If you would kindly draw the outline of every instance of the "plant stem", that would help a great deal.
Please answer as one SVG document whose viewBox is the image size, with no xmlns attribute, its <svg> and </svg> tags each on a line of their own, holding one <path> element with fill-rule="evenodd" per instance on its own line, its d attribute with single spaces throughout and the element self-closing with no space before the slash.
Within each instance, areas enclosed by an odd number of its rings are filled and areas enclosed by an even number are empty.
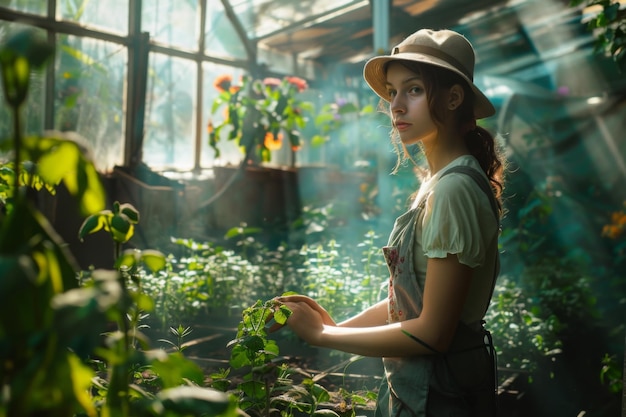
<svg viewBox="0 0 626 417">
<path fill-rule="evenodd" d="M 21 105 L 17 104 L 13 106 L 14 141 L 14 165 L 14 198 L 21 198 L 20 187 L 20 180 L 19 182 L 20 175 L 21 153 L 22 139 L 23 141 L 21 130 L 20 106 Z"/>
</svg>

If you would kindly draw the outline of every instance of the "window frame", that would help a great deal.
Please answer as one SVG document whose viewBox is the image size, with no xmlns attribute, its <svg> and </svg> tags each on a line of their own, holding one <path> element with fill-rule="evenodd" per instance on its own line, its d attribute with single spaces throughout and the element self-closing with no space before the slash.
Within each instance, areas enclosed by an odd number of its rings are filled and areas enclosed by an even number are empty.
<svg viewBox="0 0 626 417">
<path fill-rule="evenodd" d="M 163 44 L 151 39 L 149 32 L 141 31 L 142 23 L 142 0 L 129 0 L 128 23 L 128 33 L 124 35 L 108 32 L 68 21 L 56 19 L 57 0 L 48 0 L 46 14 L 42 15 L 23 12 L 0 6 L 0 20 L 18 23 L 46 30 L 49 41 L 54 43 L 58 34 L 70 35 L 89 38 L 118 44 L 126 48 L 128 66 L 125 82 L 126 86 L 123 99 L 124 124 L 123 129 L 123 165 L 132 168 L 138 166 L 142 161 L 147 82 L 148 76 L 148 61 L 151 53 L 158 53 L 191 61 L 196 67 L 196 104 L 194 114 L 195 127 L 193 140 L 194 154 L 193 171 L 202 171 L 201 161 L 204 129 L 202 120 L 204 88 L 205 84 L 203 66 L 205 62 L 214 63 L 242 69 L 253 73 L 257 72 L 257 53 L 256 42 L 250 40 L 245 37 L 245 31 L 236 17 L 228 1 L 222 0 L 225 11 L 244 45 L 247 55 L 246 59 L 229 59 L 207 55 L 205 49 L 207 0 L 198 0 L 200 19 L 200 30 L 195 51 Z M 54 128 L 54 112 L 55 70 L 54 66 L 47 66 L 45 75 L 44 122 L 43 130 L 50 130 Z"/>
</svg>

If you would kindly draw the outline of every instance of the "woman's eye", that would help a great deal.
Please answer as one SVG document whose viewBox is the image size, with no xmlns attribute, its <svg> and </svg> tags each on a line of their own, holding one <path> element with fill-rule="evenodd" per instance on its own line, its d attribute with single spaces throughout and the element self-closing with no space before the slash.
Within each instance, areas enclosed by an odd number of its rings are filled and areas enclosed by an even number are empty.
<svg viewBox="0 0 626 417">
<path fill-rule="evenodd" d="M 421 87 L 417 86 L 414 86 L 410 88 L 409 91 L 411 94 L 418 94 L 422 92 L 423 91 Z"/>
<path fill-rule="evenodd" d="M 397 91 L 395 90 L 388 90 L 387 93 L 390 97 L 395 97 L 393 96 L 397 95 Z"/>
</svg>

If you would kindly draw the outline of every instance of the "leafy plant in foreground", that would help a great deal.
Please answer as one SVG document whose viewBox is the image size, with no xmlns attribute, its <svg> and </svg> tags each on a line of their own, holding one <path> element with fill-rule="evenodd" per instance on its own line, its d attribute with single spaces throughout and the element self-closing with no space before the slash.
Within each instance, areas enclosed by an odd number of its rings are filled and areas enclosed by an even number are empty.
<svg viewBox="0 0 626 417">
<path fill-rule="evenodd" d="M 200 388 L 203 377 L 197 366 L 176 354 L 168 355 L 161 351 L 130 349 L 128 328 L 110 333 L 103 342 L 101 335 L 110 322 L 125 323 L 132 299 L 122 284 L 127 280 L 119 271 L 97 270 L 92 272 L 88 283 L 80 287 L 77 277 L 77 266 L 72 256 L 44 216 L 35 208 L 23 185 L 21 169 L 28 160 L 33 174 L 38 176 L 47 184 L 63 184 L 77 200 L 82 215 L 88 216 L 104 208 L 104 192 L 93 163 L 85 157 L 76 142 L 61 135 L 24 137 L 22 133 L 21 112 L 27 95 L 31 70 L 40 68 L 52 56 L 53 48 L 35 32 L 25 31 L 14 35 L 0 47 L 0 65 L 5 96 L 13 115 L 13 137 L 0 143 L 4 151 L 12 151 L 12 161 L 2 166 L 13 170 L 13 181 L 6 195 L 11 197 L 7 218 L 0 219 L 0 415 L 4 417 L 57 416 L 122 417 L 204 415 L 235 415 L 235 405 L 227 396 L 215 390 Z M 149 365 L 160 377 L 156 392 L 145 391 L 129 378 Z"/>
<path fill-rule="evenodd" d="M 291 313 L 289 309 L 275 300 L 271 299 L 264 302 L 259 300 L 253 305 L 244 310 L 238 329 L 236 338 L 228 344 L 232 347 L 230 364 L 234 370 L 245 370 L 242 380 L 232 392 L 238 395 L 240 407 L 247 413 L 254 416 L 266 416 L 279 415 L 283 417 L 306 415 L 311 416 L 324 416 L 355 415 L 356 408 L 365 407 L 368 401 L 375 400 L 376 394 L 371 391 L 363 395 L 342 388 L 334 394 L 318 382 L 328 373 L 322 372 L 316 376 L 311 375 L 298 366 L 291 365 L 283 358 L 279 358 L 279 348 L 276 341 L 269 339 L 267 333 L 268 323 L 273 321 L 284 326 Z M 229 372 L 222 371 L 211 376 L 224 388 L 224 380 Z M 350 364 L 359 358 L 354 356 L 343 364 Z"/>
<path fill-rule="evenodd" d="M 258 415 L 269 415 L 271 392 L 273 387 L 270 382 L 269 374 L 274 373 L 277 367 L 271 361 L 279 355 L 279 348 L 275 341 L 267 337 L 266 323 L 273 317 L 276 322 L 284 325 L 291 312 L 288 308 L 274 300 L 263 302 L 259 300 L 252 306 L 244 310 L 238 328 L 236 339 L 228 343 L 232 348 L 230 363 L 234 369 L 244 368 L 248 370 L 238 387 L 240 394 L 239 403 L 241 408 L 248 412 L 252 411 Z"/>
</svg>

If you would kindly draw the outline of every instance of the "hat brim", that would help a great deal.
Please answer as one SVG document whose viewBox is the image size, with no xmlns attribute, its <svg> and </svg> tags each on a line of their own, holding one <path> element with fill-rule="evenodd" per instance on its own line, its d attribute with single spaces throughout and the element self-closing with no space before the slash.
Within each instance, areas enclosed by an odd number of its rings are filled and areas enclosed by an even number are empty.
<svg viewBox="0 0 626 417">
<path fill-rule="evenodd" d="M 474 109 L 474 114 L 477 119 L 489 117 L 495 114 L 495 109 L 492 103 L 476 85 L 467 76 L 445 61 L 425 54 L 404 52 L 392 55 L 380 56 L 372 58 L 365 63 L 363 75 L 365 80 L 372 90 L 385 101 L 389 102 L 390 98 L 387 91 L 386 82 L 386 73 L 385 68 L 387 64 L 392 61 L 404 61 L 419 62 L 447 69 L 454 72 L 463 78 L 471 88 L 475 96 Z"/>
</svg>

